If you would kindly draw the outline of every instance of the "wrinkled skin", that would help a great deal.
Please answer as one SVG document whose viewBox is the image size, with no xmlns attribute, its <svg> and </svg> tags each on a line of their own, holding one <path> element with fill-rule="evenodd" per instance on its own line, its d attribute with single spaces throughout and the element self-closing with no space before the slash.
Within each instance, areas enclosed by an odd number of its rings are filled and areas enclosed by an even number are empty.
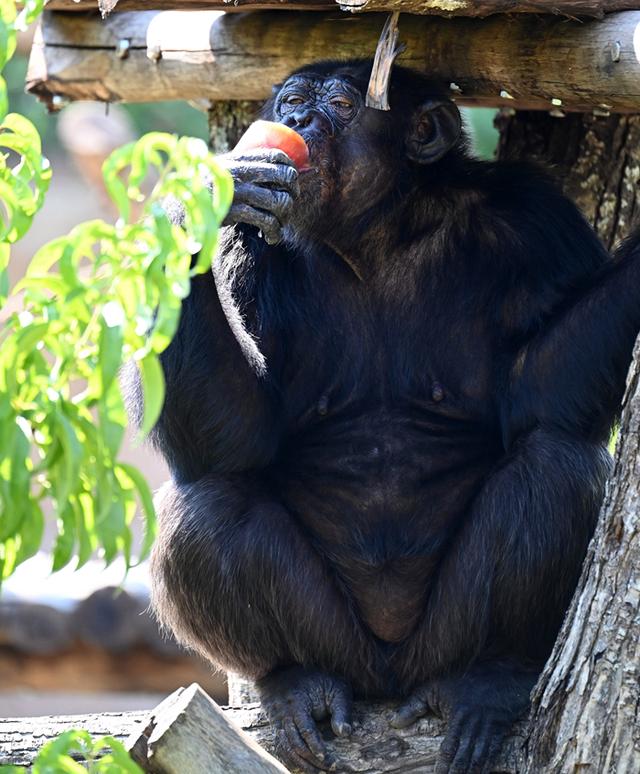
<svg viewBox="0 0 640 774">
<path fill-rule="evenodd" d="M 231 174 L 234 184 L 234 196 L 232 205 L 223 225 L 243 223 L 259 228 L 267 244 L 276 244 L 282 240 L 283 225 L 290 219 L 294 206 L 294 200 L 299 194 L 298 172 L 289 157 L 281 151 L 259 149 L 253 152 L 245 151 L 223 155 L 218 158 L 219 163 Z"/>
<path fill-rule="evenodd" d="M 263 706 L 267 712 L 276 734 L 276 748 L 281 758 L 294 768 L 307 772 L 314 772 L 319 768 L 324 771 L 345 771 L 346 765 L 329 754 L 317 727 L 316 722 L 329 718 L 332 732 L 339 737 L 348 737 L 351 733 L 351 712 L 352 694 L 350 686 L 343 680 L 337 677 L 299 667 L 294 667 L 272 673 L 258 684 Z"/>
<path fill-rule="evenodd" d="M 261 117 L 285 123 L 300 133 L 309 146 L 312 171 L 299 174 L 280 151 L 225 154 L 223 160 L 237 187 L 212 274 L 195 278 L 175 340 L 162 356 L 168 397 L 152 439 L 168 461 L 172 478 L 158 499 L 159 535 L 152 561 L 153 603 L 158 616 L 184 642 L 222 667 L 256 679 L 284 761 L 303 771 L 346 770 L 328 755 L 316 723 L 328 718 L 333 734 L 349 735 L 351 696 L 397 699 L 399 728 L 432 711 L 447 720 L 447 731 L 438 762 L 438 773 L 487 772 L 512 721 L 526 712 L 529 693 L 552 646 L 575 587 L 600 505 L 610 464 L 606 446 L 640 324 L 640 252 L 636 235 L 612 260 L 577 210 L 543 173 L 524 164 L 479 162 L 468 156 L 457 110 L 434 84 L 402 68 L 394 68 L 388 113 L 364 105 L 370 62 L 319 63 L 295 73 L 276 89 Z"/>
</svg>

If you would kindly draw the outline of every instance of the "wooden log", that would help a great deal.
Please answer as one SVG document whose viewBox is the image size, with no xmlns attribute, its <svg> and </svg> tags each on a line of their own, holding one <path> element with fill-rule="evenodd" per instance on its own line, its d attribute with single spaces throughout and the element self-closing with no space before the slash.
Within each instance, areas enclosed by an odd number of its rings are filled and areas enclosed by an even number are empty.
<svg viewBox="0 0 640 774">
<path fill-rule="evenodd" d="M 257 774 L 287 774 L 287 769 L 261 747 L 245 732 L 231 721 L 220 708 L 195 682 L 188 689 L 180 689 L 163 701 L 151 714 L 149 721 L 143 730 L 135 730 L 127 742 L 132 758 L 146 770 L 163 774 L 183 774 L 187 772 L 207 772 L 211 774 L 245 774 L 251 772 Z"/>
<path fill-rule="evenodd" d="M 403 774 L 410 771 L 428 774 L 433 771 L 437 753 L 443 738 L 444 723 L 432 718 L 423 718 L 409 728 L 402 730 L 391 728 L 389 724 L 394 705 L 357 702 L 354 708 L 354 730 L 351 739 L 336 739 L 330 732 L 323 734 L 329 750 L 351 766 L 352 771 L 362 774 Z M 152 713 L 133 712 L 80 716 L 38 718 L 0 719 L 0 764 L 30 765 L 41 746 L 62 732 L 74 728 L 84 728 L 94 735 L 110 734 L 124 743 L 134 733 L 138 735 L 148 726 Z M 242 707 L 220 707 L 225 717 L 241 728 L 256 742 L 270 752 L 274 753 L 273 732 L 258 704 Z M 491 770 L 503 774 L 522 772 L 523 746 L 526 730 L 524 724 L 518 724 L 512 730 Z"/>
<path fill-rule="evenodd" d="M 559 15 L 571 18 L 584 17 L 602 18 L 603 14 L 626 10 L 640 10 L 640 0 L 539 0 L 454 0 L 363 0 L 48 0 L 46 6 L 48 10 L 82 11 L 97 10 L 107 16 L 111 11 L 170 10 L 204 10 L 223 9 L 229 12 L 247 10 L 330 10 L 335 8 L 336 2 L 343 10 L 356 11 L 389 11 L 398 10 L 409 13 L 449 17 L 460 16 L 481 18 L 500 13 L 526 13 Z"/>
<path fill-rule="evenodd" d="M 35 40 L 27 77 L 27 89 L 55 109 L 74 99 L 139 102 L 171 99 L 254 100 L 268 97 L 272 87 L 296 67 L 338 52 L 341 57 L 372 57 L 386 17 L 370 13 L 357 18 L 339 13 L 330 14 L 273 12 L 223 14 L 216 12 L 149 12 L 115 14 L 103 22 L 98 16 L 46 12 Z M 577 111 L 640 112 L 640 67 L 633 38 L 640 21 L 640 10 L 608 15 L 605 20 L 580 23 L 551 18 L 539 19 L 521 15 L 513 20 L 498 16 L 485 20 L 401 16 L 400 40 L 407 47 L 398 61 L 452 85 L 452 94 L 460 104 Z"/>
</svg>

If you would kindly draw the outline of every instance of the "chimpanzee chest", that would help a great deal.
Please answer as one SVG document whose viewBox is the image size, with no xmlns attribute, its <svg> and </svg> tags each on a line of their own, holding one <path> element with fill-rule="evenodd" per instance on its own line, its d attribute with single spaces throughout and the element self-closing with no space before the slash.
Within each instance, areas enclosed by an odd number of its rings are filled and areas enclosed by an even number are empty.
<svg viewBox="0 0 640 774">
<path fill-rule="evenodd" d="M 437 584 L 439 569 L 469 511 L 470 505 L 501 452 L 500 438 L 492 406 L 492 345 L 481 318 L 458 317 L 453 331 L 419 306 L 381 310 L 360 325 L 350 318 L 347 333 L 329 327 L 319 339 L 306 338 L 306 356 L 296 364 L 298 379 L 315 377 L 310 402 L 289 419 L 290 431 L 282 449 L 283 463 L 278 484 L 283 501 L 300 520 L 353 599 L 365 624 L 378 638 L 395 643 L 407 637 L 420 619 L 428 596 Z M 294 383 L 291 395 L 300 394 Z"/>
</svg>

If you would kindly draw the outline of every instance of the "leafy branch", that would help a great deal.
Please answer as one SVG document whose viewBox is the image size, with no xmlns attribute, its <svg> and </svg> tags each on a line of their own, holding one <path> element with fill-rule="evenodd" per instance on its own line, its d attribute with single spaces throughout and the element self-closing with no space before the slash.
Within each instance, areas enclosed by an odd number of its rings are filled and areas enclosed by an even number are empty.
<svg viewBox="0 0 640 774">
<path fill-rule="evenodd" d="M 20 309 L 9 316 L 0 337 L 0 577 L 7 578 L 18 564 L 38 551 L 44 531 L 43 502 L 51 503 L 59 529 L 52 557 L 55 571 L 77 557 L 79 567 L 99 548 L 108 563 L 121 553 L 129 567 L 133 561 L 131 524 L 139 503 L 145 516 L 146 534 L 139 555 L 146 556 L 156 531 L 150 490 L 140 471 L 118 459 L 127 421 L 117 374 L 125 361 L 134 361 L 141 373 L 144 398 L 143 435 L 154 426 L 163 405 L 164 383 L 158 356 L 170 342 L 178 323 L 182 299 L 189 293 L 192 276 L 210 269 L 217 242 L 218 229 L 231 203 L 232 183 L 229 174 L 219 168 L 203 141 L 153 132 L 113 153 L 103 167 L 106 188 L 121 214 L 115 225 L 98 220 L 80 224 L 68 235 L 50 242 L 36 253 L 25 276 L 8 297 L 9 304 Z M 4 114 L 0 132 L 0 204 L 0 301 L 8 300 L 6 272 L 11 245 L 26 233 L 43 200 L 52 174 L 33 124 L 19 114 Z M 0 0 L 0 62 L 3 66 L 15 49 L 15 31 L 39 14 L 41 0 L 26 5 L 18 17 L 13 0 Z M 169 196 L 181 201 L 185 212 L 184 229 L 171 224 L 160 203 Z M 6 87 L 0 83 L 0 105 L 6 107 Z M 191 257 L 197 251 L 199 256 L 194 266 Z"/>
</svg>

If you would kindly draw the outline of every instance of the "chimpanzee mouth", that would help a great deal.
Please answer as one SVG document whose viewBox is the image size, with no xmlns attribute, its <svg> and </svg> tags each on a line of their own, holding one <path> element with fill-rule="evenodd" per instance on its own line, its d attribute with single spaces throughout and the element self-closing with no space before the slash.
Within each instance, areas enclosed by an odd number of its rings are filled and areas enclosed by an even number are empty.
<svg viewBox="0 0 640 774">
<path fill-rule="evenodd" d="M 322 152 L 325 144 L 328 138 L 325 134 L 314 131 L 315 132 L 300 132 L 300 134 L 303 138 L 309 151 L 310 163 L 310 167 L 317 167 L 319 162 L 318 155 L 324 155 Z"/>
</svg>

